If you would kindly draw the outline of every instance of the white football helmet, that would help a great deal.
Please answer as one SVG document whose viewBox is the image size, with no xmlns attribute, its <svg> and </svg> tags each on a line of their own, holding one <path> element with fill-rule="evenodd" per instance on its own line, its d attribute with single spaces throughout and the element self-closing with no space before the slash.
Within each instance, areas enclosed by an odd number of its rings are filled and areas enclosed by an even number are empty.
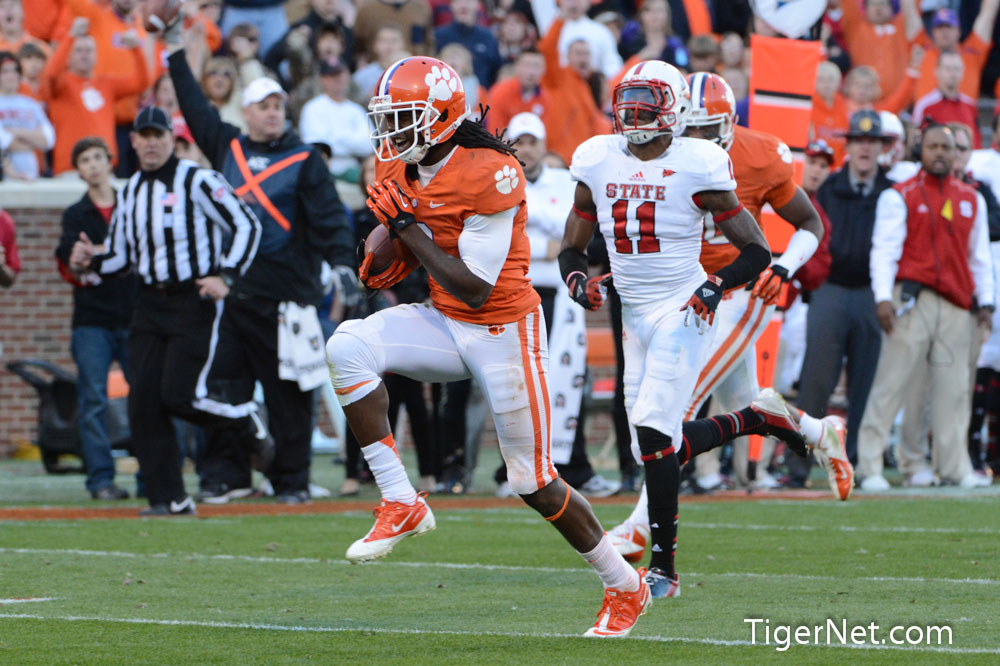
<svg viewBox="0 0 1000 666">
<path fill-rule="evenodd" d="M 879 111 L 883 134 L 886 138 L 883 145 L 883 149 L 877 158 L 878 165 L 885 169 L 890 169 L 904 158 L 905 148 L 905 131 L 902 123 L 896 115 L 888 111 Z"/>
<path fill-rule="evenodd" d="M 737 120 L 735 96 L 729 84 L 718 74 L 707 72 L 696 72 L 688 76 L 688 82 L 691 93 L 691 110 L 687 122 L 687 126 L 703 127 L 719 124 L 718 136 L 715 140 L 723 149 L 728 151 L 732 144 Z"/>
<path fill-rule="evenodd" d="M 614 129 L 618 133 L 623 134 L 631 144 L 645 144 L 662 134 L 673 134 L 680 135 L 683 131 L 691 104 L 687 83 L 679 70 L 667 63 L 656 60 L 641 61 L 630 68 L 613 91 L 612 100 Z"/>
</svg>

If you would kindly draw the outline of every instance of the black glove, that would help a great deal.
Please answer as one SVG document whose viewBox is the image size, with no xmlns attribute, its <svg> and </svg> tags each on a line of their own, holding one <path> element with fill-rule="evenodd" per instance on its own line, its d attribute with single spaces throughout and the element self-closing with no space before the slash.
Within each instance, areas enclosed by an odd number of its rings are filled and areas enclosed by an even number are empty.
<svg viewBox="0 0 1000 666">
<path fill-rule="evenodd" d="M 691 308 L 697 316 L 707 321 L 710 326 L 714 321 L 714 316 L 723 294 L 722 279 L 715 275 L 709 275 L 707 279 L 695 292 L 681 309 Z"/>
<path fill-rule="evenodd" d="M 588 279 L 582 272 L 574 272 L 568 276 L 567 283 L 572 299 L 585 308 L 594 311 L 599 309 L 604 301 L 604 294 L 602 288 L 610 282 L 612 274 L 608 273 Z"/>
<path fill-rule="evenodd" d="M 395 181 L 389 179 L 367 185 L 367 192 L 369 196 L 366 203 L 379 222 L 398 234 L 408 226 L 416 221 L 409 198 Z"/>
</svg>

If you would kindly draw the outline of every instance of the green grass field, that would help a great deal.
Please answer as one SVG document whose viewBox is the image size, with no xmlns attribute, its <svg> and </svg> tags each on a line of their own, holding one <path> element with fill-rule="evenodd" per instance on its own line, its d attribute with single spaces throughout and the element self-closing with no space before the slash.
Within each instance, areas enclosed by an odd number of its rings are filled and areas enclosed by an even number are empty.
<svg viewBox="0 0 1000 666">
<path fill-rule="evenodd" d="M 514 500 L 494 509 L 437 509 L 438 530 L 401 543 L 386 561 L 353 567 L 342 558 L 347 545 L 371 527 L 370 512 L 334 513 L 338 500 L 315 502 L 313 515 L 158 519 L 0 520 L 0 664 L 274 664 L 307 663 L 491 664 L 758 663 L 999 663 L 1000 657 L 1000 520 L 996 493 L 961 496 L 935 494 L 849 501 L 777 500 L 682 503 L 679 559 L 683 596 L 654 603 L 627 641 L 597 641 L 576 637 L 593 623 L 602 596 L 598 580 L 552 528 Z M 824 625 L 829 617 L 852 625 L 880 624 L 883 639 L 893 625 L 950 626 L 951 645 L 836 647 L 792 646 L 786 653 L 765 645 L 752 645 L 749 618 L 768 618 L 771 625 Z M 83 499 L 81 477 L 48 477 L 37 472 L 35 463 L 0 464 L 0 509 L 46 503 L 90 508 L 102 504 Z M 628 515 L 630 502 L 597 506 L 598 517 L 609 527 Z M 325 460 L 316 466 L 333 475 Z"/>
</svg>

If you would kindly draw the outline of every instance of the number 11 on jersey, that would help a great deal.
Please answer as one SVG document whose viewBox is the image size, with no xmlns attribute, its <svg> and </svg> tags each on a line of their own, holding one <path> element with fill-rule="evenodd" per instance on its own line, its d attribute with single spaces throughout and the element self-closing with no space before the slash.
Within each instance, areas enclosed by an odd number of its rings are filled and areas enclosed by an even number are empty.
<svg viewBox="0 0 1000 666">
<path fill-rule="evenodd" d="M 620 254 L 645 253 L 656 253 L 660 251 L 660 241 L 656 238 L 655 227 L 655 202 L 651 201 L 643 202 L 635 208 L 633 218 L 628 215 L 629 199 L 618 199 L 612 206 L 612 216 L 614 223 L 614 235 L 616 252 Z M 630 223 L 634 224 L 637 219 L 639 235 L 638 242 L 634 244 L 627 232 L 627 228 Z"/>
</svg>

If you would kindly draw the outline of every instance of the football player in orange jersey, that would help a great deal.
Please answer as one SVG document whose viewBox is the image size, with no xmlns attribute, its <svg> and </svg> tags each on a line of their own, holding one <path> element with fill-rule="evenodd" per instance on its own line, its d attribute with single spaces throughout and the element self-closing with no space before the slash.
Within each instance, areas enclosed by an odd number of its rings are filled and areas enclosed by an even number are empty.
<svg viewBox="0 0 1000 666">
<path fill-rule="evenodd" d="M 431 304 L 400 305 L 341 325 L 326 346 L 333 385 L 383 496 L 371 531 L 348 548 L 347 559 L 356 562 L 386 556 L 401 539 L 433 530 L 436 522 L 422 495 L 416 493 L 399 458 L 387 418 L 388 395 L 378 376 L 386 370 L 423 381 L 440 382 L 474 377 L 485 394 L 492 413 L 512 489 L 556 528 L 597 572 L 605 587 L 604 602 L 595 625 L 584 635 L 602 637 L 625 637 L 651 601 L 649 588 L 610 543 L 587 501 L 559 478 L 549 458 L 549 402 L 546 383 L 547 345 L 539 297 L 526 277 L 531 253 L 526 233 L 525 177 L 511 147 L 469 119 L 461 77 L 449 66 L 434 58 L 418 56 L 400 60 L 383 72 L 369 106 L 378 166 L 367 204 L 384 225 L 407 246 L 430 274 Z M 373 275 L 371 253 L 362 262 L 360 274 L 367 287 L 389 287 L 412 268 L 400 259 Z"/>
</svg>

